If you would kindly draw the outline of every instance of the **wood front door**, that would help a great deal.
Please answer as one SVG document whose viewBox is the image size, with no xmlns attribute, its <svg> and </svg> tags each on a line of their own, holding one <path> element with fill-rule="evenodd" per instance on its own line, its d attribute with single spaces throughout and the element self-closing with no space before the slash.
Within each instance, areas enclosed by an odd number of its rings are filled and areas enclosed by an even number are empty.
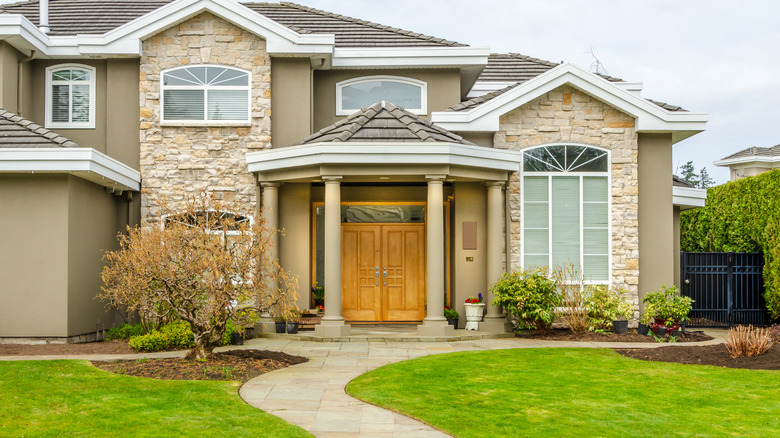
<svg viewBox="0 0 780 438">
<path fill-rule="evenodd" d="M 343 224 L 342 229 L 342 313 L 345 320 L 352 322 L 403 322 L 420 321 L 424 318 L 425 278 L 425 247 L 424 224 L 397 224 L 389 225 L 367 224 Z"/>
</svg>

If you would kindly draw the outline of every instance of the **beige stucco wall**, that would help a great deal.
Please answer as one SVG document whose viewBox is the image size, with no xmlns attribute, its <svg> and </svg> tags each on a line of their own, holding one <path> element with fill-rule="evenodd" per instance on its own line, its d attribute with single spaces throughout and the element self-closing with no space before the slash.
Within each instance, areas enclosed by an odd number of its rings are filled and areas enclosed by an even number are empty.
<svg viewBox="0 0 780 438">
<path fill-rule="evenodd" d="M 639 139 L 639 237 L 640 269 L 639 290 L 640 298 L 664 285 L 671 286 L 674 282 L 674 239 L 673 194 L 671 173 L 672 165 L 672 134 L 640 134 Z"/>
<path fill-rule="evenodd" d="M 453 187 L 453 221 L 451 229 L 453 243 L 451 264 L 452 298 L 452 305 L 460 315 L 459 322 L 460 327 L 466 326 L 464 302 L 467 297 L 481 293 L 486 297 L 486 228 L 487 214 L 486 210 L 487 194 L 485 184 L 479 183 L 454 182 Z M 477 250 L 463 250 L 463 222 L 477 222 Z M 467 261 L 467 257 L 472 257 L 474 261 Z"/>
<path fill-rule="evenodd" d="M 632 117 L 572 87 L 565 85 L 501 116 L 499 129 L 494 136 L 494 147 L 521 150 L 529 147 L 554 143 L 569 143 L 598 146 L 610 150 L 611 165 L 612 285 L 627 288 L 630 294 L 630 299 L 635 307 L 639 305 L 639 263 L 640 257 L 638 207 L 639 162 L 638 139 Z M 522 214 L 520 173 L 514 173 L 511 177 L 509 186 L 510 210 L 510 262 L 513 269 L 521 267 Z M 670 164 L 666 169 L 665 179 L 671 184 Z M 671 209 L 671 197 L 668 204 Z"/>
<path fill-rule="evenodd" d="M 311 185 L 304 183 L 284 184 L 279 189 L 279 228 L 283 231 L 279 239 L 279 257 L 281 266 L 290 274 L 297 276 L 298 282 L 298 306 L 303 309 L 310 308 L 311 266 L 311 253 L 307 250 L 311 244 L 311 203 L 310 199 Z"/>
<path fill-rule="evenodd" d="M 112 157 L 135 169 L 139 169 L 140 154 L 138 85 L 139 81 L 139 59 L 114 59 L 107 61 L 106 70 L 107 95 L 106 100 L 106 147 L 105 152 Z"/>
<path fill-rule="evenodd" d="M 674 255 L 673 266 L 674 270 L 673 273 L 674 285 L 681 288 L 680 277 L 680 253 L 681 247 L 680 238 L 681 240 L 680 231 L 680 215 L 681 211 L 679 206 L 673 206 L 673 249 Z"/>
<path fill-rule="evenodd" d="M 22 108 L 26 114 L 30 112 L 31 95 L 30 65 L 26 63 L 22 64 L 22 78 L 21 85 L 22 93 L 19 97 L 17 92 L 19 84 L 19 64 L 26 56 L 4 41 L 0 41 L 0 108 L 19 114 L 19 99 L 21 99 Z"/>
<path fill-rule="evenodd" d="M 271 84 L 271 92 L 272 100 L 271 131 L 273 135 L 273 148 L 300 144 L 304 138 L 312 133 L 312 107 L 313 97 L 312 88 L 313 84 L 311 64 L 309 58 L 273 58 L 271 66 L 271 77 L 274 78 Z"/>
<path fill-rule="evenodd" d="M 263 39 L 209 13 L 203 13 L 143 41 L 143 54 L 140 64 L 140 86 L 142 205 L 142 223 L 157 220 L 159 199 L 164 196 L 173 211 L 184 207 L 187 196 L 196 194 L 201 190 L 213 191 L 225 201 L 234 201 L 247 208 L 256 208 L 256 184 L 254 176 L 248 172 L 245 157 L 247 152 L 271 147 L 271 76 L 270 59 Z M 249 125 L 229 126 L 160 126 L 160 72 L 178 66 L 205 63 L 230 66 L 252 71 L 251 121 Z"/>
<path fill-rule="evenodd" d="M 345 116 L 336 116 L 336 83 L 348 79 L 366 76 L 385 75 L 411 78 L 427 82 L 428 98 L 427 103 L 428 117 L 432 111 L 441 111 L 460 102 L 460 73 L 458 69 L 431 69 L 427 70 L 409 69 L 398 69 L 394 70 L 340 70 L 314 71 L 314 132 L 336 122 Z"/>
<path fill-rule="evenodd" d="M 0 337 L 67 337 L 68 249 L 68 177 L 61 175 L 13 175 L 5 174 L 0 177 L 0 229 L 4 230 L 0 239 L 0 323 Z"/>
</svg>

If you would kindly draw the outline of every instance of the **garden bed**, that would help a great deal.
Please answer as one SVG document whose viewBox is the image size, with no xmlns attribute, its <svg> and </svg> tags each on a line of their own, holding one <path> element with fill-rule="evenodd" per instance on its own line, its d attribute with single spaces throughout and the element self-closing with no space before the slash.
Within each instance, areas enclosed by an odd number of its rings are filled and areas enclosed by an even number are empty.
<svg viewBox="0 0 780 438">
<path fill-rule="evenodd" d="M 170 359 L 148 359 L 105 361 L 93 361 L 94 366 L 110 372 L 140 377 L 146 377 L 164 380 L 238 380 L 244 382 L 262 374 L 296 364 L 307 362 L 307 358 L 289 355 L 285 353 L 262 350 L 233 350 L 220 353 L 215 353 L 212 358 L 203 361 L 174 358 Z"/>
<path fill-rule="evenodd" d="M 633 329 L 624 334 L 604 333 L 599 333 L 588 331 L 575 333 L 568 329 L 553 329 L 547 332 L 533 331 L 524 331 L 517 334 L 518 338 L 561 341 L 584 342 L 625 342 L 648 343 L 657 343 L 658 341 L 652 336 L 640 335 Z M 697 342 L 710 340 L 714 338 L 702 333 L 692 332 L 686 332 L 675 340 L 678 342 Z M 663 339 L 669 340 L 668 336 Z"/>
<path fill-rule="evenodd" d="M 137 354 L 138 352 L 130 348 L 127 340 L 117 340 L 116 341 L 96 342 L 71 344 L 65 343 L 31 344 L 0 344 L 0 356 L 8 356 L 19 355 L 23 356 L 32 355 L 65 355 L 100 354 Z"/>
<path fill-rule="evenodd" d="M 780 347 L 774 344 L 765 354 L 755 357 L 731 358 L 725 345 L 719 344 L 717 345 L 695 346 L 667 346 L 650 349 L 615 349 L 615 351 L 624 356 L 641 360 L 687 364 L 710 365 L 732 368 L 751 369 L 780 370 Z"/>
</svg>

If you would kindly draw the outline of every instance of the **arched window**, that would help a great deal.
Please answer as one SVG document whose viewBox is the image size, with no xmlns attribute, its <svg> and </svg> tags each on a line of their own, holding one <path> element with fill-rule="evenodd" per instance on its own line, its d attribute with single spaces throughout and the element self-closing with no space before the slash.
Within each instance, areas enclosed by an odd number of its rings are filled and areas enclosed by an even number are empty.
<svg viewBox="0 0 780 438">
<path fill-rule="evenodd" d="M 336 84 L 337 115 L 348 115 L 364 107 L 369 106 L 383 100 L 399 106 L 412 113 L 422 115 L 427 114 L 427 86 L 425 82 L 414 79 L 394 76 L 369 76 L 342 81 Z"/>
<path fill-rule="evenodd" d="M 45 110 L 46 128 L 95 128 L 95 68 L 89 66 L 77 64 L 62 64 L 46 68 L 46 88 L 45 95 L 46 105 Z"/>
<path fill-rule="evenodd" d="M 162 72 L 161 96 L 162 122 L 205 124 L 210 122 L 225 123 L 250 123 L 251 77 L 250 72 L 230 67 L 205 65 L 176 68 Z"/>
<path fill-rule="evenodd" d="M 522 195 L 523 202 L 522 213 L 523 232 L 522 249 L 524 267 L 539 266 L 557 267 L 572 264 L 577 270 L 581 269 L 587 283 L 608 283 L 611 276 L 611 255 L 609 177 L 609 151 L 593 147 L 577 145 L 548 145 L 524 151 Z"/>
</svg>

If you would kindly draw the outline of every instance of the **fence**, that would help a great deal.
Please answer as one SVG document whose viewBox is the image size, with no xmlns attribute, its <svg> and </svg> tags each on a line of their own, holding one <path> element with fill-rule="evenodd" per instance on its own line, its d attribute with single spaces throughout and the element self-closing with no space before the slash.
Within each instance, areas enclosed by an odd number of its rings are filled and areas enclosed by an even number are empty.
<svg viewBox="0 0 780 438">
<path fill-rule="evenodd" d="M 740 324 L 768 325 L 770 321 L 766 308 L 762 275 L 763 257 L 762 253 L 705 253 L 681 252 L 681 293 L 695 300 L 690 316 L 689 326 L 700 327 L 727 327 Z"/>
</svg>

